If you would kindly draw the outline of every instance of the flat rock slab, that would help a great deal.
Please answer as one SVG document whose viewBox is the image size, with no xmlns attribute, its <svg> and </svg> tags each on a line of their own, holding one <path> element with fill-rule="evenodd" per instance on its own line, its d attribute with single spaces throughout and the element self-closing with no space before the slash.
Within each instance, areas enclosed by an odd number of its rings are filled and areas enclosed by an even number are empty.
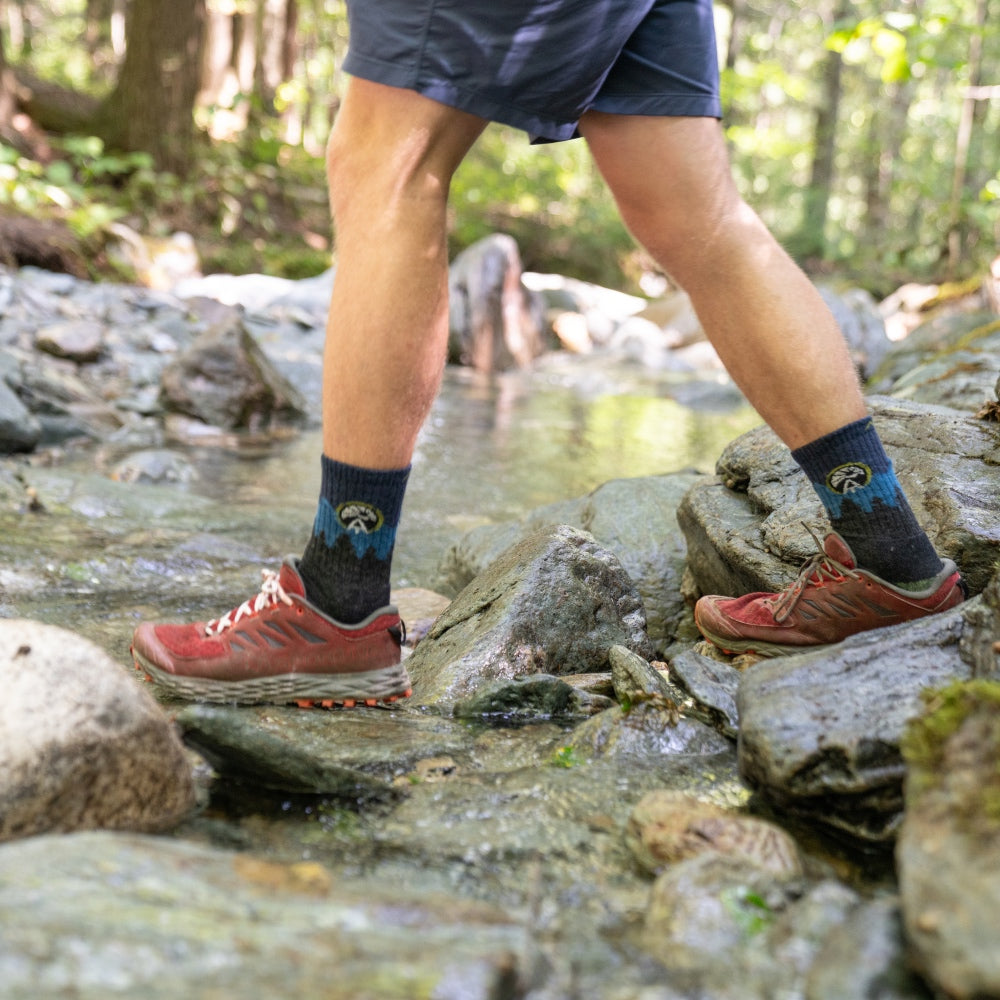
<svg viewBox="0 0 1000 1000">
<path fill-rule="evenodd" d="M 970 667 L 960 658 L 959 643 L 965 626 L 964 607 L 914 623 L 863 633 L 827 650 L 759 662 L 742 676 L 737 699 L 740 723 L 739 762 L 742 777 L 784 807 L 808 815 L 811 820 L 864 841 L 887 843 L 894 837 L 902 810 L 902 783 L 905 770 L 899 744 L 907 722 L 922 711 L 921 692 L 970 675 Z"/>
<path fill-rule="evenodd" d="M 146 1000 L 188 1000 L 192 997 L 295 997 L 299 1000 L 431 1000 L 489 1000 L 516 995 L 519 955 L 523 953 L 524 930 L 496 908 L 451 898 L 414 898 L 401 886 L 359 894 L 344 889 L 323 866 L 309 861 L 288 865 L 169 840 L 133 835 L 92 833 L 61 837 L 44 837 L 0 847 L 0 978 L 5 1000 L 37 1000 L 41 997 L 72 996 L 81 1000 L 104 1000 L 112 996 L 142 997 Z"/>
<path fill-rule="evenodd" d="M 411 770 L 419 759 L 456 753 L 467 748 L 472 740 L 466 728 L 458 722 L 405 710 L 355 708 L 325 712 L 276 707 L 228 707 L 192 704 L 176 716 L 186 742 L 203 755 L 223 778 L 251 783 L 257 788 L 308 794 L 324 794 L 354 802 L 396 798 L 394 780 Z"/>
<path fill-rule="evenodd" d="M 804 525 L 823 536 L 830 528 L 818 498 L 786 448 L 769 429 L 762 428 L 741 436 L 726 449 L 717 465 L 718 478 L 690 489 L 677 513 L 686 537 L 690 572 L 700 593 L 733 594 L 781 590 L 793 579 L 799 566 L 817 548 Z M 956 560 L 972 593 L 980 592 L 989 581 L 1000 553 L 1000 435 L 996 424 L 945 408 L 874 397 L 870 403 L 876 425 L 916 515 L 940 553 Z"/>
</svg>

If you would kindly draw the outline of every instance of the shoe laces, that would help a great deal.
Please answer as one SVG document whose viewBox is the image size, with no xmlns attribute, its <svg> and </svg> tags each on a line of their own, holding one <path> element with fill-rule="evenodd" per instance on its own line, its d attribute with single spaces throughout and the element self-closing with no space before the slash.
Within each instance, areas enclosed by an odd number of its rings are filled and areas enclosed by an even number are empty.
<svg viewBox="0 0 1000 1000">
<path fill-rule="evenodd" d="M 243 618 L 255 615 L 261 611 L 280 602 L 290 606 L 294 603 L 279 582 L 279 573 L 273 570 L 261 569 L 262 582 L 259 594 L 244 602 L 237 608 L 218 618 L 207 623 L 205 627 L 206 636 L 218 635 L 230 628 Z"/>
<path fill-rule="evenodd" d="M 773 617 L 778 624 L 783 623 L 792 613 L 807 586 L 811 585 L 822 586 L 828 582 L 841 582 L 847 579 L 860 579 L 860 574 L 853 568 L 842 563 L 828 555 L 823 549 L 821 541 L 812 529 L 804 525 L 820 549 L 803 564 L 795 581 L 771 600 Z"/>
</svg>

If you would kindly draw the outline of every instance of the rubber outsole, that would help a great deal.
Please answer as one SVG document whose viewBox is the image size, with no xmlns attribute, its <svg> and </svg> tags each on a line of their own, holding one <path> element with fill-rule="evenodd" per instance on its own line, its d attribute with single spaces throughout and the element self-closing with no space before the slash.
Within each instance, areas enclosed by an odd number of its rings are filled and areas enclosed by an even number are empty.
<svg viewBox="0 0 1000 1000">
<path fill-rule="evenodd" d="M 395 702 L 412 696 L 412 686 L 408 673 L 402 663 L 377 670 L 348 674 L 289 674 L 238 681 L 221 681 L 207 678 L 179 676 L 161 669 L 133 649 L 134 666 L 147 680 L 173 695 L 189 701 L 239 705 L 286 704 L 304 708 L 324 708 L 368 706 Z"/>
</svg>

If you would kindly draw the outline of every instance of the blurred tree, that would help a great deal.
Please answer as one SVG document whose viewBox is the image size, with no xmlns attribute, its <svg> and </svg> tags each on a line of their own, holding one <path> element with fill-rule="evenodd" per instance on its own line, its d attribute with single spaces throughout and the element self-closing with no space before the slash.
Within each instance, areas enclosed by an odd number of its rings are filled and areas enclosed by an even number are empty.
<svg viewBox="0 0 1000 1000">
<path fill-rule="evenodd" d="M 101 105 L 94 122 L 94 130 L 111 148 L 128 152 L 142 151 L 150 153 L 159 167 L 184 175 L 193 163 L 195 130 L 193 112 L 199 87 L 205 17 L 205 0 L 131 0 L 127 10 L 125 55 L 115 87 Z"/>
</svg>

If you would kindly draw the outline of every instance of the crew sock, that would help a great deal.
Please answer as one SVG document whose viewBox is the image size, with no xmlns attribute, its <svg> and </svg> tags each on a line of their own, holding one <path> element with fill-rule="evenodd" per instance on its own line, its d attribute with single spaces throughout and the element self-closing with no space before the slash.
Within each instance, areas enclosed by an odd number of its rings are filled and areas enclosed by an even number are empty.
<svg viewBox="0 0 1000 1000">
<path fill-rule="evenodd" d="M 298 566 L 308 600 L 329 616 L 345 624 L 356 624 L 373 612 L 389 603 L 391 562 L 410 467 L 397 470 L 371 470 L 335 461 L 323 455 L 320 499 L 311 537 Z"/>
<path fill-rule="evenodd" d="M 904 589 L 918 590 L 929 584 L 943 570 L 943 564 L 912 512 L 870 417 L 865 417 L 792 451 L 792 456 L 807 475 L 828 513 L 833 529 L 842 536 L 852 550 L 859 566 Z"/>
</svg>

